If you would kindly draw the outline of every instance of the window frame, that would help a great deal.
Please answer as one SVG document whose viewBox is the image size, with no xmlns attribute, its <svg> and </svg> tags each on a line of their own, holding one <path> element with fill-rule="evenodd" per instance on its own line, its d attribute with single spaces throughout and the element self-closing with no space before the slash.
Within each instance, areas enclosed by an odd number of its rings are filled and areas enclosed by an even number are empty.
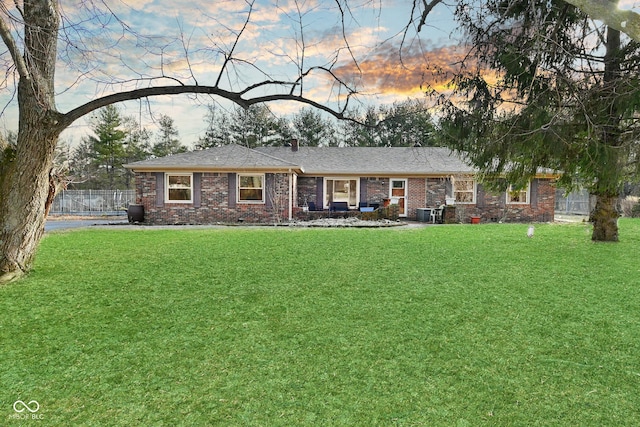
<svg viewBox="0 0 640 427">
<path fill-rule="evenodd" d="M 456 178 L 453 183 L 453 198 L 456 204 L 476 204 L 477 200 L 477 183 L 476 179 L 472 178 Z M 462 191 L 457 189 L 457 183 L 460 181 L 472 181 L 472 187 L 471 191 L 467 190 Z M 469 193 L 470 191 L 472 194 L 472 201 L 458 201 L 457 193 Z"/>
<path fill-rule="evenodd" d="M 237 176 L 236 197 L 237 203 L 246 204 L 265 204 L 266 177 L 266 174 L 254 173 L 238 173 Z M 261 199 L 241 199 L 241 193 L 243 189 L 256 189 L 258 188 L 261 190 Z M 261 183 L 261 187 L 242 187 L 241 185 L 242 181 L 242 177 L 260 177 Z"/>
<path fill-rule="evenodd" d="M 351 176 L 328 176 L 323 178 L 323 191 L 324 209 L 329 209 L 330 207 L 331 201 L 336 201 L 334 198 L 335 192 L 333 192 L 335 188 L 335 181 L 349 181 L 349 190 L 347 193 L 347 199 L 351 198 L 351 187 L 350 182 L 355 182 L 354 204 L 352 204 L 347 200 L 348 205 L 349 209 L 357 209 L 360 196 L 360 178 Z M 332 190 L 332 195 L 330 199 L 329 195 L 330 193 L 329 188 L 329 181 L 333 181 L 334 183 Z"/>
<path fill-rule="evenodd" d="M 166 172 L 165 175 L 165 181 L 164 198 L 166 203 L 174 203 L 193 204 L 194 192 L 194 184 L 193 173 L 185 172 Z M 170 185 L 170 177 L 174 176 L 189 177 L 189 187 L 179 187 Z M 171 190 L 175 190 L 178 189 L 189 189 L 190 198 L 188 200 L 180 199 L 171 199 L 170 194 Z"/>
<path fill-rule="evenodd" d="M 511 183 L 508 187 L 505 195 L 506 197 L 506 204 L 511 205 L 526 205 L 530 204 L 530 196 L 531 182 L 528 182 L 525 188 L 516 191 L 519 195 L 524 193 L 527 201 L 512 201 L 512 193 L 516 192 L 513 188 L 513 186 Z"/>
</svg>

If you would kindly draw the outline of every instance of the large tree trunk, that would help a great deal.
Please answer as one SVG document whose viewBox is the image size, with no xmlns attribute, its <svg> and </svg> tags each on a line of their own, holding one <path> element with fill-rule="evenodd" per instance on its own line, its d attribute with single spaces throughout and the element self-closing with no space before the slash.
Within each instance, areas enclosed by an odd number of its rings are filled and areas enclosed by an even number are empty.
<svg viewBox="0 0 640 427">
<path fill-rule="evenodd" d="M 619 148 L 622 140 L 620 125 L 622 115 L 619 97 L 616 91 L 616 85 L 620 77 L 621 63 L 621 45 L 620 32 L 610 27 L 607 29 L 606 52 L 604 59 L 603 92 L 608 95 L 601 98 L 599 114 L 602 118 L 601 144 L 599 157 L 601 173 L 594 186 L 596 199 L 596 205 L 591 215 L 593 226 L 592 241 L 618 242 L 618 223 L 619 213 L 617 207 L 618 191 L 623 181 L 623 172 L 626 159 L 622 158 L 624 154 Z"/>
<path fill-rule="evenodd" d="M 55 149 L 59 132 L 56 125 L 56 114 L 41 109 L 36 98 L 28 95 L 25 99 L 21 99 L 21 123 L 16 147 L 7 146 L 1 156 L 0 177 L 0 215 L 2 228 L 0 232 L 0 284 L 5 283 L 21 276 L 30 269 L 36 250 L 43 234 L 48 201 L 52 201 L 50 194 L 52 179 L 51 174 Z"/>
<path fill-rule="evenodd" d="M 618 242 L 618 219 L 620 216 L 617 206 L 618 196 L 606 195 L 596 195 L 596 204 L 594 209 L 591 214 L 591 220 L 593 224 L 592 240 L 597 241 Z"/>
<path fill-rule="evenodd" d="M 57 2 L 41 1 L 24 2 L 25 33 L 24 38 L 24 56 L 20 59 L 14 51 L 14 59 L 19 65 L 20 79 L 18 85 L 19 126 L 16 146 L 6 145 L 0 155 L 0 284 L 8 282 L 25 274 L 30 268 L 43 233 L 48 200 L 50 200 L 51 175 L 54 153 L 58 137 L 63 128 L 60 122 L 61 115 L 55 110 L 54 93 L 54 80 L 56 57 L 56 48 L 59 19 Z"/>
</svg>

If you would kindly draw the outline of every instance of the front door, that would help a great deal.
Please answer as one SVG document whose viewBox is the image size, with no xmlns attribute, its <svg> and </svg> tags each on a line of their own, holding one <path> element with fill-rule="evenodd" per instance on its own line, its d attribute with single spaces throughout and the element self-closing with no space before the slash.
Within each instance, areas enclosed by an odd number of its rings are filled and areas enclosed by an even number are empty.
<svg viewBox="0 0 640 427">
<path fill-rule="evenodd" d="M 407 216 L 406 212 L 407 192 L 407 179 L 390 179 L 390 196 L 391 204 L 395 204 L 399 205 L 399 215 L 403 217 Z"/>
</svg>

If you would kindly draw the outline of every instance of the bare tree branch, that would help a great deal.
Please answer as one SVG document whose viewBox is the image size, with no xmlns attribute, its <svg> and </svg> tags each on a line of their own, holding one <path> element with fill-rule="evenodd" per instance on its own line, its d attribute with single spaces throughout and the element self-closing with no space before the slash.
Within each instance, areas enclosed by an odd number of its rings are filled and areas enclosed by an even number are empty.
<svg viewBox="0 0 640 427">
<path fill-rule="evenodd" d="M 10 29 L 4 18 L 0 18 L 0 34 L 13 60 L 20 77 L 26 79 L 30 79 L 30 74 L 27 68 L 27 66 L 13 37 Z M 3 5 L 2 7 L 3 11 L 5 8 Z"/>
<path fill-rule="evenodd" d="M 249 24 L 253 10 L 254 0 L 246 2 L 249 7 L 249 10 L 246 18 L 240 31 L 239 31 L 229 52 L 224 53 L 224 61 L 215 84 L 216 88 L 219 85 L 229 63 L 233 61 L 233 57 L 235 50 L 237 47 L 242 35 L 247 28 Z"/>
<path fill-rule="evenodd" d="M 59 116 L 58 124 L 65 127 L 82 117 L 98 109 L 115 103 L 146 98 L 155 96 L 185 94 L 205 94 L 219 96 L 233 102 L 239 106 L 246 109 L 255 104 L 277 101 L 293 101 L 312 106 L 328 113 L 339 119 L 353 120 L 344 115 L 351 94 L 347 95 L 347 101 L 342 109 L 337 111 L 328 106 L 299 95 L 288 93 L 266 95 L 245 99 L 242 95 L 255 88 L 267 85 L 287 85 L 296 83 L 272 81 L 256 84 L 238 92 L 229 91 L 213 86 L 184 85 L 180 86 L 162 86 L 138 89 L 130 91 L 121 92 L 95 99 L 66 113 Z"/>
<path fill-rule="evenodd" d="M 428 4 L 426 0 L 422 0 L 424 7 L 418 26 L 417 30 L 419 33 L 424 25 L 425 25 L 427 17 L 436 5 L 442 2 L 442 0 L 433 0 L 429 3 Z"/>
</svg>

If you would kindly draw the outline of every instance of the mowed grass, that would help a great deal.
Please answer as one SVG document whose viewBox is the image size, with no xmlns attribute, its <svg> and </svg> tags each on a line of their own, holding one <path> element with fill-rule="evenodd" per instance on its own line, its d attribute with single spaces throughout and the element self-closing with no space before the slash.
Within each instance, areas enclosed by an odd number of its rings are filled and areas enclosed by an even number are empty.
<svg viewBox="0 0 640 427">
<path fill-rule="evenodd" d="M 586 225 L 537 225 L 534 239 L 526 238 L 526 225 L 437 226 L 420 229 L 297 229 L 271 228 L 88 230 L 49 234 L 43 241 L 33 273 L 23 281 L 0 288 L 0 425 L 121 426 L 464 426 L 492 425 L 605 426 L 638 425 L 640 416 L 640 220 L 621 220 L 621 243 L 593 244 Z M 11 405 L 18 400 L 39 402 L 38 420 L 19 418 Z"/>
</svg>

